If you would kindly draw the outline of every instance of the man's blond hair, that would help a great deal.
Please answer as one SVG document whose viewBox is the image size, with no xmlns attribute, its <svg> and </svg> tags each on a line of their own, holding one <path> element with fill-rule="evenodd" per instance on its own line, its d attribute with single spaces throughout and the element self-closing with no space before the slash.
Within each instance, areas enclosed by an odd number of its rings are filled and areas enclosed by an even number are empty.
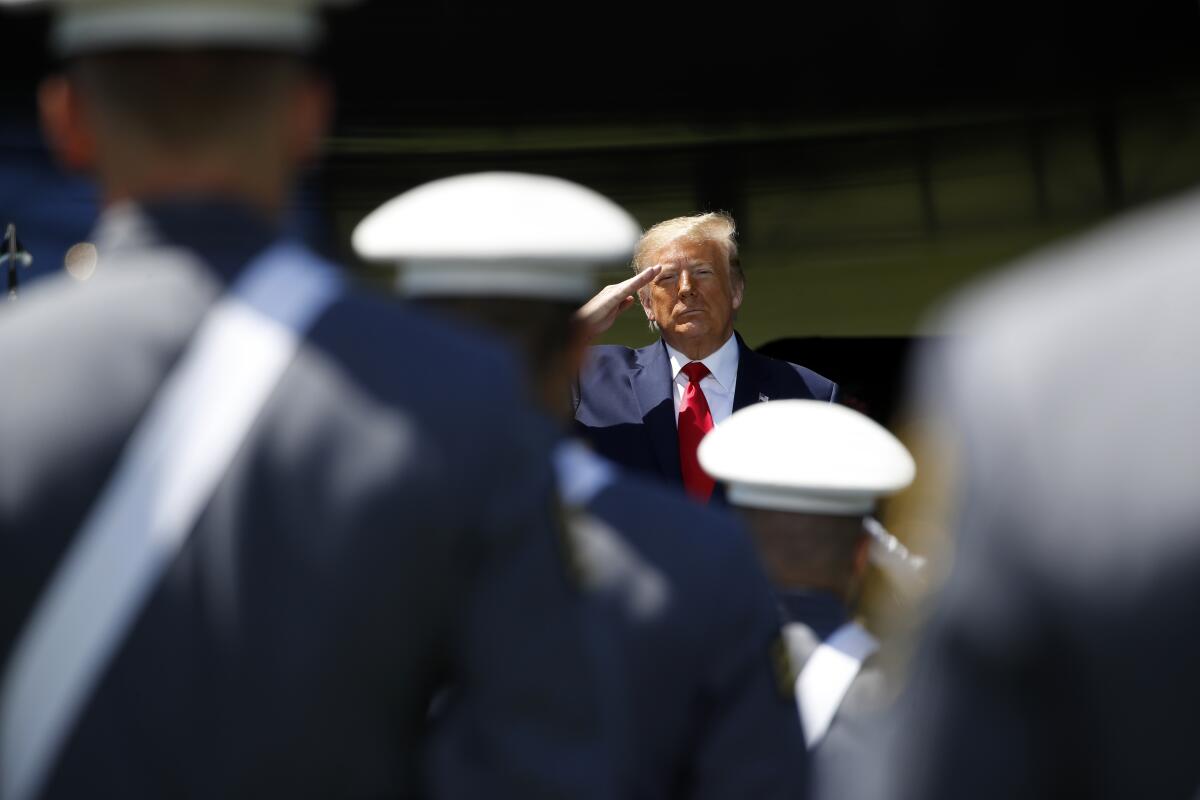
<svg viewBox="0 0 1200 800">
<path fill-rule="evenodd" d="M 744 285 L 744 278 L 738 253 L 736 224 L 731 216 L 724 212 L 708 212 L 702 214 L 673 218 L 654 225 L 644 233 L 635 248 L 632 265 L 635 274 L 652 265 L 650 258 L 664 247 L 678 240 L 683 240 L 696 243 L 712 242 L 718 245 L 726 255 L 731 277 L 735 281 Z"/>
</svg>

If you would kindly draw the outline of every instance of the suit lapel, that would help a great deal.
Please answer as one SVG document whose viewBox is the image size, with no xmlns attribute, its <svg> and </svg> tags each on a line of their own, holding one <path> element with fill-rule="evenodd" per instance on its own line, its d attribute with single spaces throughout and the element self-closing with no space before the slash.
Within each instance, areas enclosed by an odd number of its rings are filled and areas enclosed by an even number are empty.
<svg viewBox="0 0 1200 800">
<path fill-rule="evenodd" d="M 659 341 L 651 345 L 637 350 L 638 367 L 629 378 L 639 405 L 644 426 L 664 476 L 672 482 L 682 483 L 675 416 L 670 363 L 664 345 Z"/>
<path fill-rule="evenodd" d="M 762 358 L 746 345 L 740 335 L 735 332 L 739 351 L 737 377 L 735 387 L 733 406 L 734 413 L 745 407 L 771 398 L 771 386 L 770 373 L 763 365 Z"/>
</svg>

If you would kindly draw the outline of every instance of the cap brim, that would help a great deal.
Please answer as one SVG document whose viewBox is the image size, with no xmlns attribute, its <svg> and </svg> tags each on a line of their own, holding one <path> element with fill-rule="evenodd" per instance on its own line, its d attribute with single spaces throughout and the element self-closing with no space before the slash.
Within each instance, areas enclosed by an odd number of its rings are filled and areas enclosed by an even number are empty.
<svg viewBox="0 0 1200 800">
<path fill-rule="evenodd" d="M 64 57 L 121 49 L 144 48 L 179 49 L 193 47 L 220 47 L 275 50 L 302 53 L 313 49 L 321 40 L 322 28 L 317 14 L 311 6 L 279 5 L 267 6 L 180 2 L 154 5 L 124 5 L 117 7 L 72 6 L 64 10 L 56 17 L 51 33 L 51 47 L 57 55 Z"/>
</svg>

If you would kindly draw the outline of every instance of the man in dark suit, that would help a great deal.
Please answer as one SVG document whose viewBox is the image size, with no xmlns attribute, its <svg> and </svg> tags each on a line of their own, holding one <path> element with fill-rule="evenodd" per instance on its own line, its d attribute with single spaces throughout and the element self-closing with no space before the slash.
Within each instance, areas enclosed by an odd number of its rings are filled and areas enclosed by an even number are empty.
<svg viewBox="0 0 1200 800">
<path fill-rule="evenodd" d="M 554 460 L 570 536 L 577 540 L 581 571 L 604 611 L 603 626 L 612 633 L 613 678 L 622 699 L 611 709 L 619 719 L 625 758 L 620 773 L 619 796 L 642 800 L 759 800 L 803 797 L 807 760 L 784 664 L 776 605 L 745 532 L 725 513 L 702 508 L 656 483 L 628 473 L 561 434 Z M 530 394 L 539 399 L 548 424 L 565 432 L 570 420 L 570 387 L 586 348 L 585 328 L 575 316 L 578 302 L 592 293 L 594 272 L 602 265 L 626 260 L 639 234 L 635 221 L 616 204 L 584 187 L 553 177 L 512 173 L 486 173 L 441 179 L 402 194 L 366 218 L 354 235 L 362 256 L 399 263 L 401 291 L 511 343 L 527 363 Z M 435 775 L 454 779 L 435 759 Z"/>
<path fill-rule="evenodd" d="M 640 349 L 601 345 L 592 349 L 579 378 L 575 419 L 579 433 L 600 453 L 626 467 L 653 475 L 670 484 L 683 486 L 691 496 L 705 503 L 713 493 L 714 483 L 696 463 L 696 448 L 706 432 L 737 410 L 754 403 L 783 398 L 837 400 L 837 385 L 806 368 L 755 354 L 734 330 L 735 316 L 743 301 L 745 282 L 738 256 L 734 221 L 726 214 L 710 213 L 664 221 L 645 232 L 634 253 L 635 277 L 606 288 L 580 310 L 594 337 L 608 328 L 617 314 L 635 302 L 631 293 L 637 291 L 651 328 L 659 332 L 661 340 Z"/>
<path fill-rule="evenodd" d="M 146 2 L 66 3 L 52 29 L 66 74 L 46 79 L 40 97 L 47 133 L 64 163 L 99 174 L 105 207 L 94 236 L 95 272 L 86 283 L 46 277 L 0 311 L 0 341 L 5 342 L 0 440 L 0 795 L 6 800 L 75 797 L 411 797 L 419 794 L 428 709 L 439 687 L 453 682 L 479 712 L 464 723 L 471 745 L 453 761 L 462 797 L 611 797 L 611 771 L 583 596 L 565 561 L 546 440 L 523 402 L 509 354 L 416 311 L 355 289 L 333 267 L 278 230 L 292 180 L 321 140 L 329 106 L 326 85 L 305 61 L 319 27 L 308 2 Z"/>
</svg>

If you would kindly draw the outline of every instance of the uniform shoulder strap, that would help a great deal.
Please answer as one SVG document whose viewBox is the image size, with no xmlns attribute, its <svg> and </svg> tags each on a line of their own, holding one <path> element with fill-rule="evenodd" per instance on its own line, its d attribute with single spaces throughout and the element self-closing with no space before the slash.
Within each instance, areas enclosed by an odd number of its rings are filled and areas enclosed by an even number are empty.
<svg viewBox="0 0 1200 800">
<path fill-rule="evenodd" d="M 615 481 L 615 469 L 612 464 L 596 454 L 583 444 L 573 439 L 564 439 L 555 446 L 552 457 L 560 498 L 571 508 L 585 508 L 601 492 Z"/>
<path fill-rule="evenodd" d="M 0 684 L 0 800 L 31 800 L 39 794 L 90 695 L 161 577 L 186 540 L 272 390 L 291 361 L 307 329 L 341 291 L 337 271 L 297 244 L 282 242 L 255 258 L 206 314 L 189 344 L 134 430 L 110 476 L 21 630 Z"/>
<path fill-rule="evenodd" d="M 795 694 L 808 748 L 813 750 L 826 734 L 839 707 L 865 660 L 878 650 L 878 641 L 856 622 L 849 622 L 840 627 L 817 647 L 805 662 L 796 681 Z"/>
</svg>

